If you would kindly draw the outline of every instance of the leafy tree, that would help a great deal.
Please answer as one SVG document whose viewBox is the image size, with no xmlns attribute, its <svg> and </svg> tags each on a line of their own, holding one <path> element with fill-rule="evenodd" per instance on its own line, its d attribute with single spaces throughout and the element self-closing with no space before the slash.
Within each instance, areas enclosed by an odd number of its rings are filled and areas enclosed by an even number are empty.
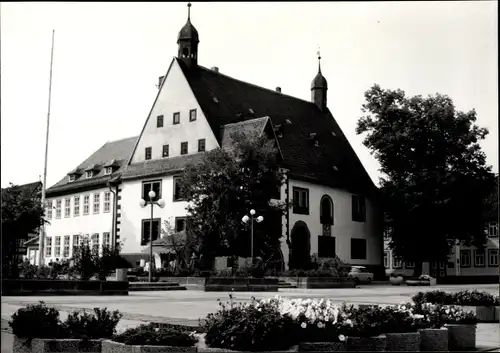
<svg viewBox="0 0 500 353">
<path fill-rule="evenodd" d="M 30 234 L 36 234 L 44 221 L 44 209 L 41 204 L 38 194 L 39 189 L 22 186 L 18 186 L 10 183 L 10 187 L 1 190 L 2 199 L 1 216 L 2 248 L 2 265 L 12 264 L 17 254 L 17 248 L 20 241 L 27 240 Z"/>
<path fill-rule="evenodd" d="M 485 243 L 484 224 L 484 212 L 487 205 L 485 201 L 494 188 L 494 177 L 485 161 L 485 155 L 481 150 L 479 141 L 485 138 L 489 131 L 474 124 L 476 117 L 476 111 L 462 112 L 456 110 L 452 100 L 447 96 L 439 94 L 425 98 L 421 96 L 407 97 L 402 90 L 385 90 L 376 84 L 365 94 L 366 102 L 361 110 L 366 114 L 358 122 L 356 132 L 360 134 L 367 133 L 363 142 L 381 164 L 381 188 L 385 215 L 392 225 L 391 245 L 397 257 L 416 262 L 415 275 L 420 274 L 423 261 L 446 261 L 452 245 L 458 240 L 481 247 Z"/>
<path fill-rule="evenodd" d="M 237 132 L 231 135 L 232 144 L 230 148 L 216 149 L 206 152 L 199 163 L 188 165 L 179 184 L 182 192 L 191 203 L 187 208 L 189 215 L 189 225 L 194 236 L 199 239 L 201 262 L 203 258 L 208 264 L 216 256 L 241 256 L 248 257 L 250 253 L 250 227 L 242 222 L 242 217 L 252 209 L 264 217 L 264 222 L 254 227 L 254 244 L 255 256 L 263 250 L 279 248 L 281 233 L 275 222 L 283 213 L 285 205 L 279 202 L 274 204 L 269 201 L 283 183 L 283 174 L 279 167 L 278 153 L 275 143 L 264 136 L 260 136 L 250 133 Z"/>
<path fill-rule="evenodd" d="M 104 281 L 119 265 L 121 258 L 119 254 L 121 247 L 119 246 L 114 247 L 105 245 L 102 245 L 101 250 L 101 254 L 92 247 L 88 238 L 87 237 L 82 238 L 78 247 L 75 247 L 72 259 L 73 261 L 73 265 L 72 270 L 79 275 L 81 280 L 88 280 L 95 276 L 100 280 Z"/>
<path fill-rule="evenodd" d="M 174 251 L 177 258 L 179 262 L 179 266 L 186 269 L 189 261 L 190 255 L 199 251 L 199 240 L 190 230 L 189 232 L 190 227 L 186 227 L 186 229 L 177 233 L 171 223 L 171 220 L 165 220 L 161 231 L 163 244 Z"/>
</svg>

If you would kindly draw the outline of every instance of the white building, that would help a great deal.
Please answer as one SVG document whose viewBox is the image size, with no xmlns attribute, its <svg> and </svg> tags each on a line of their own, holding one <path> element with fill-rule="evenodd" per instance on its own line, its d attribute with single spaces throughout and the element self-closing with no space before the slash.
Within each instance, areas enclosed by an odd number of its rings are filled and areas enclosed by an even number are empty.
<svg viewBox="0 0 500 353">
<path fill-rule="evenodd" d="M 52 217 L 52 224 L 48 228 L 47 257 L 54 258 L 56 246 L 64 247 L 68 235 L 71 256 L 72 235 L 83 234 L 99 234 L 99 242 L 110 234 L 110 242 L 122 241 L 124 254 L 141 254 L 153 233 L 153 240 L 159 236 L 160 226 L 164 220 L 171 219 L 176 229 L 181 230 L 185 225 L 187 201 L 183 200 L 176 187 L 176 177 L 187 163 L 198 161 L 205 151 L 225 147 L 228 131 L 248 130 L 257 131 L 276 141 L 283 158 L 283 167 L 288 173 L 280 195 L 281 200 L 292 202 L 293 206 L 281 220 L 282 238 L 281 254 L 285 265 L 301 263 L 315 253 L 322 257 L 336 256 L 353 265 L 366 265 L 383 272 L 383 249 L 382 230 L 376 200 L 378 191 L 327 106 L 327 82 L 319 69 L 311 85 L 311 101 L 306 101 L 283 94 L 280 88 L 271 90 L 238 80 L 220 73 L 218 68 L 209 69 L 198 65 L 198 51 L 199 35 L 189 19 L 178 35 L 178 55 L 172 59 L 164 76 L 160 77 L 158 93 L 138 138 L 108 143 L 83 163 L 75 170 L 48 191 L 49 199 L 60 218 Z M 151 226 L 151 208 L 140 208 L 139 201 L 152 189 L 167 203 L 163 209 L 155 207 Z M 74 198 L 80 197 L 81 207 L 89 194 L 89 214 L 74 216 Z M 104 196 L 109 194 L 111 205 L 116 201 L 116 214 L 104 212 Z M 115 169 L 106 174 L 110 160 L 115 160 Z M 95 201 L 93 194 L 97 192 L 101 196 Z M 66 218 L 68 198 L 70 215 Z M 94 205 L 99 204 L 98 212 L 94 213 Z"/>
</svg>

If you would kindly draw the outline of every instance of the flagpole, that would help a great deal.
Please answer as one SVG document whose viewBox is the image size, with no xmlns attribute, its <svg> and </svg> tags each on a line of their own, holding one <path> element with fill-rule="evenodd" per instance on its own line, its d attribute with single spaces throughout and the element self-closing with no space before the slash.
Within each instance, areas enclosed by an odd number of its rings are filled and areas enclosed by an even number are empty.
<svg viewBox="0 0 500 353">
<path fill-rule="evenodd" d="M 49 84 L 48 105 L 47 120 L 46 131 L 45 153 L 44 168 L 44 172 L 42 190 L 41 200 L 44 211 L 46 207 L 45 203 L 46 193 L 47 165 L 48 156 L 49 136 L 50 117 L 51 105 L 52 79 L 52 75 L 54 46 L 54 40 L 55 30 L 53 30 L 52 35 L 52 41 L 51 54 L 50 67 Z M 45 218 L 41 228 L 39 240 L 39 260 L 38 262 L 39 266 L 44 265 L 44 257 L 45 229 Z"/>
</svg>

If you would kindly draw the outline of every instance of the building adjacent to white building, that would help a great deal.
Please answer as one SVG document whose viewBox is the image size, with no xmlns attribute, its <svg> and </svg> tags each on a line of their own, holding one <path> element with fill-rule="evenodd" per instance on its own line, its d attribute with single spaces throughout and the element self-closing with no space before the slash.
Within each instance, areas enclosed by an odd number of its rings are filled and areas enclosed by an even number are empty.
<svg viewBox="0 0 500 353">
<path fill-rule="evenodd" d="M 51 222 L 47 228 L 46 259 L 64 258 L 71 255 L 75 237 L 84 235 L 93 236 L 97 244 L 121 242 L 123 254 L 142 254 L 151 239 L 159 238 L 162 222 L 169 219 L 176 230 L 184 230 L 187 204 L 176 186 L 176 179 L 187 163 L 196 162 L 207 151 L 217 148 L 226 148 L 229 132 L 243 130 L 256 132 L 275 140 L 280 151 L 287 177 L 280 194 L 280 199 L 294 204 L 281 219 L 282 244 L 280 252 L 284 267 L 300 263 L 314 253 L 321 257 L 337 257 L 353 265 L 364 265 L 383 272 L 383 243 L 381 217 L 377 205 L 378 191 L 327 106 L 327 82 L 320 68 L 311 85 L 311 101 L 305 101 L 282 93 L 280 88 L 269 90 L 222 74 L 217 67 L 209 69 L 198 65 L 199 34 L 189 19 L 178 35 L 178 55 L 172 59 L 165 74 L 159 78 L 159 90 L 138 137 L 108 143 L 47 191 Z M 141 208 L 139 203 L 152 190 L 165 202 L 165 208 L 154 207 L 151 225 L 151 207 Z"/>
</svg>

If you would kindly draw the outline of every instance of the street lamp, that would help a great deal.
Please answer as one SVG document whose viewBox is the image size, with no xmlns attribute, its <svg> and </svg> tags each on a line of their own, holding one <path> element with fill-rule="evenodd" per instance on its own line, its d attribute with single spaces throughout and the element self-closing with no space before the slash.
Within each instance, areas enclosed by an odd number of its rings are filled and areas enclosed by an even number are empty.
<svg viewBox="0 0 500 353">
<path fill-rule="evenodd" d="M 153 215 L 154 205 L 156 205 L 162 208 L 166 205 L 165 204 L 164 200 L 160 199 L 156 201 L 154 201 L 155 196 L 156 198 L 156 193 L 152 190 L 148 192 L 149 201 L 147 201 L 143 199 L 141 199 L 140 204 L 141 208 L 147 207 L 145 206 L 149 204 L 151 205 L 151 211 L 150 234 L 150 258 L 149 275 L 148 273 L 149 278 L 149 282 L 152 282 L 153 262 Z"/>
<path fill-rule="evenodd" d="M 249 213 L 250 213 L 250 218 L 247 214 L 242 217 L 242 221 L 247 224 L 250 220 L 251 226 L 251 253 L 252 263 L 253 265 L 254 253 L 254 244 L 253 246 L 254 240 L 254 220 L 258 223 L 262 222 L 264 220 L 263 216 L 259 216 L 255 218 L 256 211 L 252 208 Z"/>
</svg>

